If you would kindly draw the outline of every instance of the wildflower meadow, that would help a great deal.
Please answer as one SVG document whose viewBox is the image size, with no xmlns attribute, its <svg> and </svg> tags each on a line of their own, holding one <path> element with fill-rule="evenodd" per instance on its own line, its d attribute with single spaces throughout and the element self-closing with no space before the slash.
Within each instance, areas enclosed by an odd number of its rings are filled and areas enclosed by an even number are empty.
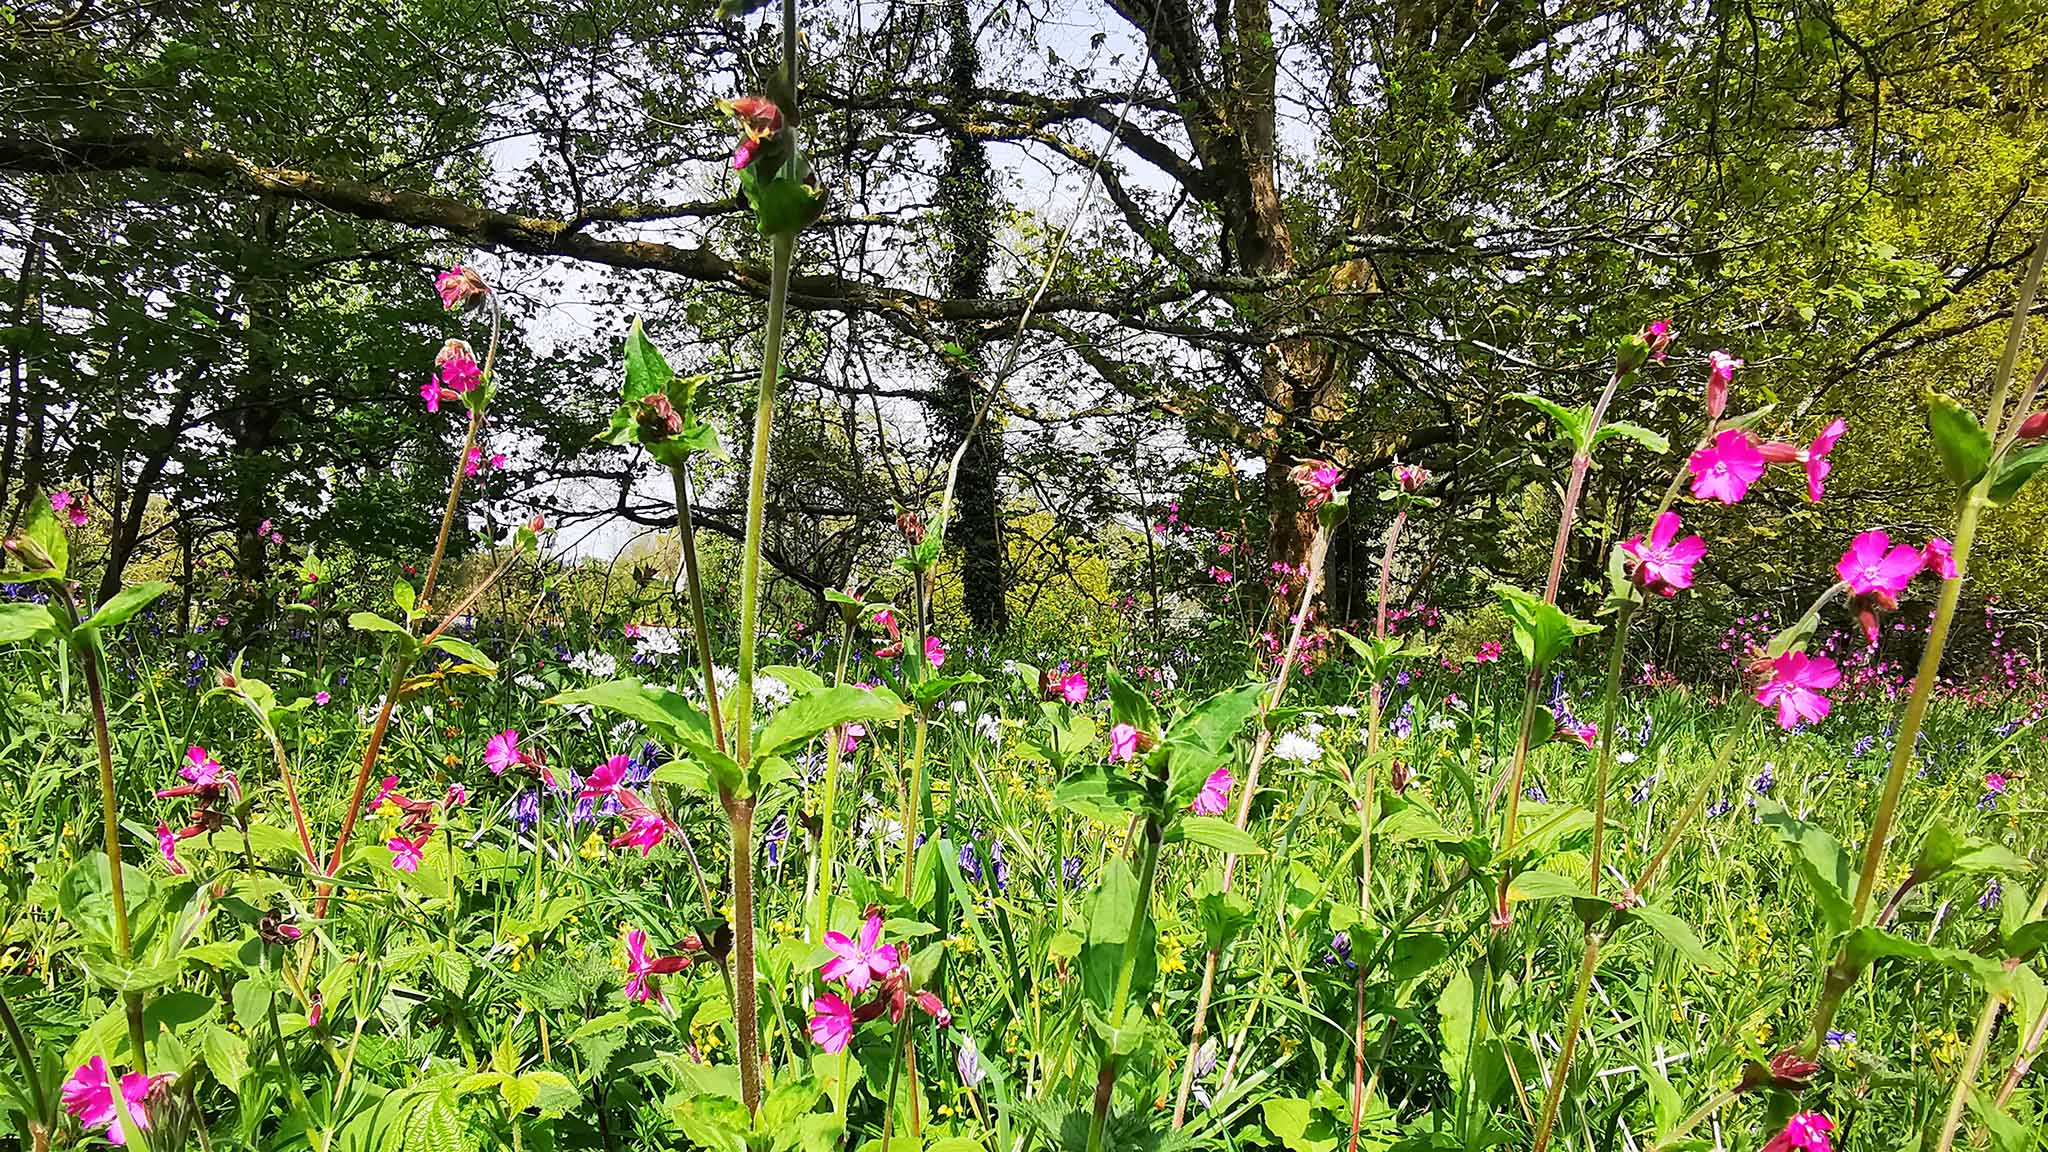
<svg viewBox="0 0 2048 1152">
<path fill-rule="evenodd" d="M 1914 148 L 1811 143 L 1801 124 L 1833 91 L 1786 62 L 1838 35 L 1869 63 L 1898 49 L 1800 7 L 1735 48 L 1701 15 L 1529 13 L 1339 5 L 1314 18 L 1250 2 L 1054 8 L 694 4 L 103 12 L 0 7 L 24 94 L 0 100 L 0 180 L 29 204 L 0 247 L 12 295 L 0 629 L 0 1147 L 145 1150 L 920 1152 L 2040 1149 L 2048 1094 L 2033 1066 L 2048 1038 L 2048 716 L 2043 299 L 2048 223 L 2026 154 L 1968 98 L 1940 132 L 1985 131 L 2012 163 L 1961 192 L 1870 188 Z M 1777 175 L 1698 218 L 1643 141 L 1689 156 L 1692 100 L 1728 115 L 1730 147 L 1780 140 Z M 1790 284 L 1799 212 L 1989 190 L 2004 207 L 1821 244 L 1806 287 Z M 1490 165 L 1559 164 L 1546 199 L 1509 184 L 1446 191 Z M 1846 167 L 1867 187 L 1837 204 L 1797 181 Z M 164 237 L 205 227 L 218 253 L 172 266 Z M 449 132 L 471 166 L 406 173 Z M 1890 277 L 1801 294 L 1866 256 Z M 1069 367 L 1101 376 L 1099 403 L 1066 391 Z M 1725 63 L 1757 88 L 1693 90 Z M 1440 144 L 1362 122 L 1400 114 Z M 1442 312 L 1373 311 L 1403 293 Z M 561 220 L 518 207 L 566 195 Z"/>
</svg>

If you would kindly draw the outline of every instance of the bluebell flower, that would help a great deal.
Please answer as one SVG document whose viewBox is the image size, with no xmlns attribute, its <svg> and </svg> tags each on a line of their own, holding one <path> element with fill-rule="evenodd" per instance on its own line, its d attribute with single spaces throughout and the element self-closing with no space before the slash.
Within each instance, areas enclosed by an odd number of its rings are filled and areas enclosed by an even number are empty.
<svg viewBox="0 0 2048 1152">
<path fill-rule="evenodd" d="M 966 842 L 960 846 L 958 858 L 959 868 L 971 883 L 981 883 L 983 876 L 981 864 L 972 844 Z"/>
<path fill-rule="evenodd" d="M 1348 932 L 1338 932 L 1333 934 L 1331 941 L 1323 956 L 1323 963 L 1330 966 L 1342 965 L 1349 968 L 1356 969 L 1356 963 L 1352 956 L 1352 944 Z"/>
<path fill-rule="evenodd" d="M 1995 907 L 2002 901 L 2003 893 L 2002 886 L 1999 880 L 1994 876 L 1977 902 L 1980 908 L 1989 909 Z"/>
<path fill-rule="evenodd" d="M 998 838 L 991 841 L 989 847 L 990 873 L 994 886 L 998 892 L 1006 892 L 1009 881 L 1009 867 L 1002 851 L 1002 841 Z"/>
<path fill-rule="evenodd" d="M 1856 1032 L 1830 1029 L 1825 1033 L 1825 1042 L 1832 1049 L 1839 1049 L 1856 1043 Z"/>
<path fill-rule="evenodd" d="M 1769 793 L 1774 787 L 1776 781 L 1773 766 L 1767 765 L 1755 779 L 1752 786 L 1754 791 L 1759 794 Z"/>
<path fill-rule="evenodd" d="M 779 867 L 790 831 L 790 818 L 786 810 L 777 815 L 768 828 L 764 836 L 764 850 L 768 864 L 772 867 Z"/>
<path fill-rule="evenodd" d="M 538 790 L 522 792 L 514 801 L 511 810 L 511 814 L 517 828 L 523 832 L 530 831 L 538 821 L 540 816 L 540 795 Z"/>
<path fill-rule="evenodd" d="M 1653 774 L 1641 782 L 1639 786 L 1631 793 L 1629 799 L 1632 804 L 1639 806 L 1647 802 L 1651 796 L 1658 781 L 1658 776 Z"/>
<path fill-rule="evenodd" d="M 1523 794 L 1526 799 L 1535 803 L 1547 803 L 1547 796 L 1539 785 L 1532 783 L 1524 789 Z"/>
<path fill-rule="evenodd" d="M 1083 862 L 1080 856 L 1068 856 L 1063 859 L 1062 868 L 1062 876 L 1064 884 L 1071 890 L 1079 890 L 1082 884 L 1083 876 Z"/>
<path fill-rule="evenodd" d="M 1724 796 L 1718 800 L 1706 810 L 1706 816 L 1711 817 L 1717 817 L 1725 815 L 1732 810 L 1732 801 Z"/>
</svg>

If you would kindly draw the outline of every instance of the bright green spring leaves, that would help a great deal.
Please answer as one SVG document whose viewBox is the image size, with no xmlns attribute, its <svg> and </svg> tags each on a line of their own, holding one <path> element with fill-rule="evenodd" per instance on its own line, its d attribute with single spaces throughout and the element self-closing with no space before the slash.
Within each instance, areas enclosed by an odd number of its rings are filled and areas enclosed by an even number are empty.
<svg viewBox="0 0 2048 1152">
<path fill-rule="evenodd" d="M 704 452 L 723 459 L 726 453 L 715 428 L 697 415 L 695 404 L 697 392 L 706 377 L 677 375 L 660 349 L 647 338 L 640 319 L 635 317 L 627 334 L 624 350 L 624 377 L 620 403 L 600 441 L 616 445 L 640 444 L 665 467 L 681 467 L 692 452 Z"/>
</svg>

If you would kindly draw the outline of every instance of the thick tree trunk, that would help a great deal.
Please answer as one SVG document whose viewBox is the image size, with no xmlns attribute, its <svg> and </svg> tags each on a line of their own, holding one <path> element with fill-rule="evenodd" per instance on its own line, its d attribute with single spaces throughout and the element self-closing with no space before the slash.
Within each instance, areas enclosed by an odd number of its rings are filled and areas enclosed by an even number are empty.
<svg viewBox="0 0 2048 1152">
<path fill-rule="evenodd" d="M 964 324 L 955 335 L 963 355 L 948 367 L 933 408 L 944 460 L 973 431 L 961 463 L 955 494 L 954 522 L 947 526 L 948 537 L 961 548 L 964 604 L 975 629 L 985 633 L 1003 632 L 1009 623 L 1001 492 L 1003 449 L 1001 419 L 993 409 L 977 430 L 973 425 L 989 385 L 977 362 L 980 339 Z M 957 128 L 950 134 L 947 165 L 938 194 L 950 243 L 945 270 L 946 293 L 958 299 L 986 296 L 993 243 L 994 202 L 989 165 L 983 143 Z M 948 37 L 947 82 L 957 125 L 969 123 L 980 59 L 966 0 L 944 0 L 942 15 Z"/>
<path fill-rule="evenodd" d="M 177 390 L 164 427 L 149 447 L 135 481 L 126 494 L 125 505 L 111 526 L 107 556 L 97 598 L 101 603 L 121 589 L 125 570 L 143 534 L 151 501 L 188 417 L 194 393 L 208 366 L 202 361 L 186 373 Z"/>
</svg>

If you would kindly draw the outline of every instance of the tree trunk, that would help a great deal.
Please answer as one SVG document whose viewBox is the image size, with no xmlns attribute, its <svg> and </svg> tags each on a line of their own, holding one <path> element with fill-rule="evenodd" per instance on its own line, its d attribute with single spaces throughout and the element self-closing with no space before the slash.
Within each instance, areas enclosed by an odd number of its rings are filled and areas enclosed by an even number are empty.
<svg viewBox="0 0 2048 1152">
<path fill-rule="evenodd" d="M 947 536 L 961 548 L 964 604 L 975 630 L 998 634 L 1008 627 L 1001 485 L 1003 447 L 1000 415 L 993 409 L 977 430 L 974 417 L 986 399 L 983 388 L 994 385 L 978 367 L 980 340 L 971 326 L 962 324 L 954 334 L 961 354 L 948 364 L 933 410 L 945 459 L 974 431 L 961 462 L 955 493 L 955 512 Z M 948 295 L 958 298 L 986 297 L 993 244 L 993 195 L 985 146 L 960 128 L 970 122 L 980 60 L 966 0 L 945 0 L 941 13 L 949 43 L 947 62 L 949 97 L 957 111 L 949 137 L 947 165 L 938 193 L 949 243 L 944 276 Z"/>
</svg>

